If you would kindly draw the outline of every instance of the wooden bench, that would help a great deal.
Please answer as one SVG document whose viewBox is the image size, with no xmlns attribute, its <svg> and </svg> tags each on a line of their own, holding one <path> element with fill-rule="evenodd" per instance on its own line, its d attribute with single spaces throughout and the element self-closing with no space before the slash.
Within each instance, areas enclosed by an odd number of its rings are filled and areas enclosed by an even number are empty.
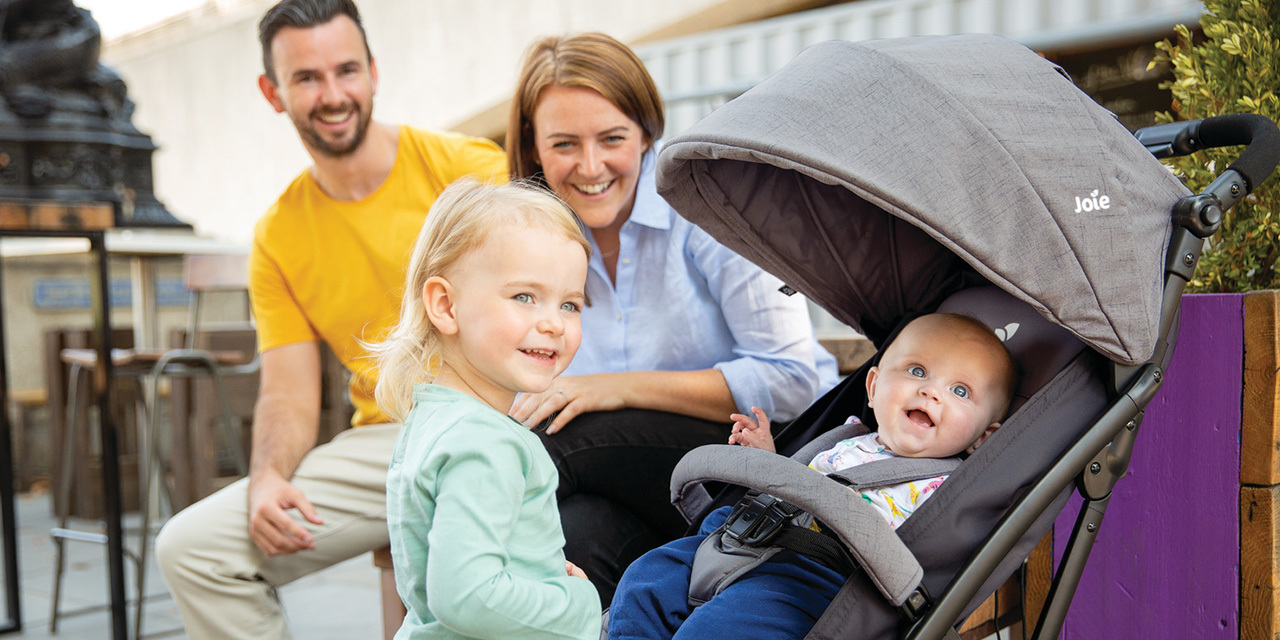
<svg viewBox="0 0 1280 640">
<path fill-rule="evenodd" d="M 852 373 L 875 354 L 875 348 L 869 340 L 860 336 L 853 336 L 845 338 L 831 338 L 819 339 L 819 343 L 836 358 L 839 374 L 845 376 Z"/>
<path fill-rule="evenodd" d="M 389 546 L 373 551 L 373 563 L 380 571 L 380 585 L 382 604 L 383 633 L 385 640 L 391 640 L 403 622 L 407 610 L 398 595 L 394 574 L 391 552 Z"/>
<path fill-rule="evenodd" d="M 49 399 L 47 391 L 41 387 L 29 389 L 14 389 L 9 392 L 9 402 L 11 433 L 11 449 L 14 453 L 14 476 L 15 490 L 21 492 L 30 490 L 35 479 L 34 475 L 31 433 L 37 422 L 32 416 L 34 412 L 46 407 Z"/>
</svg>

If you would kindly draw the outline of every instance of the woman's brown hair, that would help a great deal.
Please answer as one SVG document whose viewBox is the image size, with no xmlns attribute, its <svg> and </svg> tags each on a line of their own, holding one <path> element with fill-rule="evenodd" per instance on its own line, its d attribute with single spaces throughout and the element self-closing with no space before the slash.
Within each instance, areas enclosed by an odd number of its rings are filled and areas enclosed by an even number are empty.
<svg viewBox="0 0 1280 640">
<path fill-rule="evenodd" d="M 630 48 L 610 36 L 600 33 L 584 33 L 576 35 L 544 38 L 534 43 L 526 53 L 511 106 L 506 141 L 510 174 L 512 178 L 528 178 L 539 172 L 533 135 L 533 115 L 543 91 L 551 85 L 587 88 L 599 93 L 640 126 L 648 146 L 660 138 L 664 128 L 663 106 L 655 84 L 641 61 Z"/>
</svg>

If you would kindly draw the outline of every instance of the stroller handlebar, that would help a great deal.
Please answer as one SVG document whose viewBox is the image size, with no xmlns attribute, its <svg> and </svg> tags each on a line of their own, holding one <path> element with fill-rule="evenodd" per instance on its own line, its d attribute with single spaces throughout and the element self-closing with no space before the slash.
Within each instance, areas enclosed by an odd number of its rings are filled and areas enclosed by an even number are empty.
<svg viewBox="0 0 1280 640">
<path fill-rule="evenodd" d="M 1274 170 L 1280 160 L 1280 129 L 1268 118 L 1254 113 L 1237 113 L 1196 120 L 1163 124 L 1139 129 L 1134 135 L 1156 158 L 1183 156 L 1204 149 L 1244 145 L 1248 146 L 1228 169 L 1234 169 L 1243 177 L 1249 193 L 1263 182 Z"/>
<path fill-rule="evenodd" d="M 1200 126 L 1201 140 L 1209 147 L 1221 147 L 1239 145 L 1247 145 L 1246 149 L 1229 168 L 1240 172 L 1248 183 L 1248 191 L 1251 192 L 1271 175 L 1280 160 L 1280 130 L 1269 118 L 1256 114 L 1232 114 L 1205 119 Z"/>
</svg>

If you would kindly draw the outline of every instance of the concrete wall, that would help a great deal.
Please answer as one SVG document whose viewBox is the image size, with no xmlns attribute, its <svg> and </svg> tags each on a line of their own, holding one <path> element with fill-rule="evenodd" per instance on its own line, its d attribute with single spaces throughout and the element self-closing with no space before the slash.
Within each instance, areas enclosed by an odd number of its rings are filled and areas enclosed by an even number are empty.
<svg viewBox="0 0 1280 640">
<path fill-rule="evenodd" d="M 160 148 L 153 159 L 157 195 L 176 216 L 195 225 L 199 233 L 249 241 L 253 224 L 289 180 L 310 163 L 287 117 L 273 113 L 255 85 L 262 66 L 255 26 L 273 0 L 218 0 L 152 29 L 123 37 L 107 44 L 102 59 L 124 77 L 136 105 L 135 126 L 152 136 Z M 544 35 L 600 29 L 626 42 L 721 3 L 717 0 L 660 0 L 599 2 L 590 0 L 363 0 L 360 5 L 381 78 L 373 115 L 380 120 L 445 129 L 505 99 L 513 89 L 519 59 L 530 41 Z"/>
</svg>

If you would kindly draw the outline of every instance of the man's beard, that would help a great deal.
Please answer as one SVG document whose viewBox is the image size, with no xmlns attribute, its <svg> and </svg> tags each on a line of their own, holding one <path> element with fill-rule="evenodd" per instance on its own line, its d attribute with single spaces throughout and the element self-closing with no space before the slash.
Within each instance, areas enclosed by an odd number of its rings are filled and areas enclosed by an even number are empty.
<svg viewBox="0 0 1280 640">
<path fill-rule="evenodd" d="M 310 147 L 322 154 L 332 158 L 340 158 L 351 154 L 360 146 L 369 128 L 371 116 L 359 103 L 354 103 L 352 107 L 355 123 L 350 140 L 331 142 L 321 135 L 312 122 L 323 111 L 333 112 L 338 110 L 323 110 L 318 108 L 310 114 L 307 121 L 303 123 L 295 122 L 295 126 Z"/>
</svg>

